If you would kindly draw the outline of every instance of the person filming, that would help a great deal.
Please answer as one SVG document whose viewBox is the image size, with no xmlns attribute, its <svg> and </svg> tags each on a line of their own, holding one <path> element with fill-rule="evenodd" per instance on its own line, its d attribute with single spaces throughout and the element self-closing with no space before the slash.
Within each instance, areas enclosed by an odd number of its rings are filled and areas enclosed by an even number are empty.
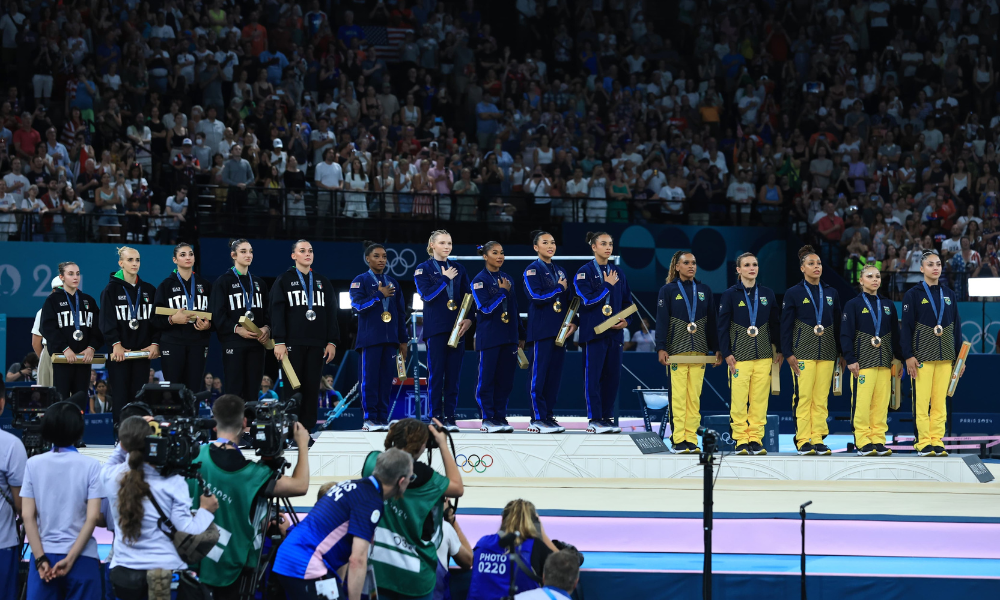
<svg viewBox="0 0 1000 600">
<path fill-rule="evenodd" d="M 84 420 L 80 407 L 65 401 L 54 404 L 47 409 L 42 420 L 41 433 L 44 440 L 52 445 L 52 451 L 36 455 L 27 461 L 21 493 L 25 531 L 31 550 L 26 597 L 30 600 L 99 600 L 102 590 L 98 546 L 92 534 L 99 518 L 103 492 L 100 482 L 101 465 L 96 459 L 80 454 L 73 445 L 84 433 Z"/>
<path fill-rule="evenodd" d="M 208 489 L 226 500 L 215 514 L 217 526 L 231 534 L 230 542 L 217 546 L 223 549 L 221 556 L 201 560 L 199 571 L 200 580 L 212 590 L 214 600 L 224 600 L 239 597 L 240 577 L 244 568 L 254 569 L 257 554 L 254 550 L 254 541 L 264 523 L 251 521 L 247 516 L 255 514 L 254 505 L 258 497 L 289 497 L 306 495 L 309 486 L 308 431 L 299 423 L 295 424 L 294 435 L 298 450 L 296 465 L 291 477 L 277 478 L 273 469 L 262 462 L 251 461 L 245 458 L 237 445 L 246 424 L 244 400 L 235 395 L 227 394 L 218 398 L 212 408 L 218 436 L 215 442 L 201 446 L 200 456 L 193 462 L 200 465 L 200 472 Z M 189 484 L 196 485 L 197 481 L 189 480 Z"/>
<path fill-rule="evenodd" d="M 153 466 L 146 463 L 144 453 L 146 436 L 150 435 L 150 426 L 144 417 L 133 416 L 122 420 L 119 430 L 120 444 L 102 467 L 100 476 L 102 485 L 110 506 L 115 533 L 110 577 L 117 600 L 144 600 L 148 594 L 146 572 L 150 570 L 183 570 L 188 567 L 178 554 L 170 538 L 159 525 L 161 518 L 153 503 L 155 502 L 177 530 L 194 535 L 204 533 L 212 523 L 219 505 L 215 495 L 200 495 L 199 510 L 193 515 L 190 510 L 192 499 L 185 479 L 180 474 L 163 476 Z"/>
</svg>

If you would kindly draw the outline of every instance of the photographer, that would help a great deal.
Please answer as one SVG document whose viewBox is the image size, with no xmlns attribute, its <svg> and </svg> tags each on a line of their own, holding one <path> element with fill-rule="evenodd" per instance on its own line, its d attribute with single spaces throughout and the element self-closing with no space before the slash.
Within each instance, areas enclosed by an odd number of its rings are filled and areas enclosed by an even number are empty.
<svg viewBox="0 0 1000 600">
<path fill-rule="evenodd" d="M 73 444 L 83 436 L 84 420 L 79 407 L 69 402 L 58 402 L 47 409 L 41 422 L 41 436 L 54 447 L 52 451 L 36 455 L 27 461 L 21 493 L 25 532 L 31 548 L 31 563 L 28 570 L 27 599 L 52 599 L 97 600 L 101 595 L 102 587 L 97 543 L 92 534 L 99 518 L 103 492 L 100 482 L 101 465 L 96 459 L 79 454 Z"/>
<path fill-rule="evenodd" d="M 259 522 L 251 522 L 247 515 L 253 515 L 255 500 L 262 495 L 266 497 L 290 497 L 306 495 L 309 486 L 308 431 L 299 423 L 295 424 L 294 435 L 298 450 L 297 462 L 291 477 L 277 478 L 273 469 L 262 462 L 254 462 L 245 458 L 237 445 L 246 424 L 244 400 L 235 395 L 227 394 L 218 398 L 212 408 L 218 436 L 214 443 L 202 445 L 200 455 L 194 462 L 200 465 L 200 471 L 208 490 L 222 499 L 216 518 L 217 527 L 232 534 L 227 544 L 218 544 L 223 553 L 213 559 L 207 558 L 201 561 L 199 572 L 201 581 L 212 589 L 214 600 L 222 600 L 239 597 L 240 577 L 244 568 L 254 568 L 256 563 L 247 561 L 255 560 L 254 541 L 263 524 Z"/>
<path fill-rule="evenodd" d="M 18 569 L 20 562 L 22 549 L 18 534 L 17 517 L 21 512 L 22 503 L 20 493 L 27 456 L 24 446 L 18 438 L 6 431 L 0 429 L 0 598 L 17 598 Z M 0 415 L 5 405 L 5 386 L 0 381 Z"/>
<path fill-rule="evenodd" d="M 403 419 L 392 425 L 385 439 L 385 448 L 403 450 L 414 458 L 414 479 L 401 499 L 391 502 L 394 506 L 386 510 L 379 528 L 386 534 L 384 539 L 397 539 L 395 547 L 380 545 L 375 547 L 372 556 L 379 596 L 390 599 L 424 598 L 430 596 L 435 588 L 438 558 L 437 549 L 443 518 L 443 498 L 460 498 L 464 492 L 462 478 L 453 456 L 447 445 L 448 440 L 442 424 L 436 419 L 431 427 L 415 419 Z M 436 445 L 439 449 L 447 477 L 437 473 L 427 464 L 416 461 L 424 452 Z M 372 452 L 367 458 L 362 474 L 370 474 L 380 453 Z M 418 571 L 401 567 L 413 558 L 415 552 L 420 561 Z"/>
<path fill-rule="evenodd" d="M 185 479 L 180 475 L 163 476 L 153 467 L 145 462 L 144 451 L 147 437 L 151 432 L 148 422 L 142 417 L 132 416 L 123 420 L 119 429 L 120 444 L 101 469 L 100 479 L 111 508 L 115 533 L 110 577 L 116 598 L 120 600 L 142 600 L 147 597 L 146 571 L 155 569 L 182 570 L 187 568 L 170 538 L 159 525 L 160 517 L 151 500 L 155 500 L 177 530 L 194 535 L 204 532 L 213 521 L 218 502 L 215 496 L 200 496 L 200 508 L 193 517 L 190 510 L 192 502 Z"/>
<path fill-rule="evenodd" d="M 515 596 L 515 600 L 557 600 L 561 598 L 570 598 L 579 583 L 580 555 L 577 551 L 568 548 L 552 554 L 544 563 L 543 580 L 544 587 L 520 593 Z"/>
<path fill-rule="evenodd" d="M 287 600 L 314 600 L 343 597 L 349 600 L 360 600 L 366 576 L 369 549 L 374 539 L 376 527 L 384 511 L 384 501 L 402 497 L 414 477 L 412 456 L 400 450 L 390 449 L 378 456 L 373 474 L 365 479 L 346 481 L 333 488 L 315 504 L 308 517 L 291 530 L 278 551 L 272 570 L 284 588 Z"/>
<path fill-rule="evenodd" d="M 517 591 L 522 592 L 539 588 L 539 584 L 521 569 L 519 565 L 509 562 L 505 548 L 499 544 L 505 533 L 518 532 L 514 542 L 521 560 L 534 574 L 541 573 L 548 557 L 559 550 L 545 533 L 533 504 L 523 499 L 517 499 L 508 503 L 503 510 L 501 526 L 498 533 L 482 537 L 475 546 L 472 574 L 467 600 L 492 600 L 506 596 L 510 585 L 510 569 L 515 569 Z"/>
</svg>

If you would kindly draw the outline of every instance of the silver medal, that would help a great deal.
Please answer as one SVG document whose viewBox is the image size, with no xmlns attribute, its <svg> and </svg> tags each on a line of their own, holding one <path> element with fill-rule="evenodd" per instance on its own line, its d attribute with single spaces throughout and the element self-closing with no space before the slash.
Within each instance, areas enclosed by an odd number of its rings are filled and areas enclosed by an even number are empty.
<svg viewBox="0 0 1000 600">
<path fill-rule="evenodd" d="M 137 319 L 130 319 L 128 325 L 131 330 L 138 330 L 139 327 L 139 323 Z"/>
<path fill-rule="evenodd" d="M 76 329 L 72 335 L 72 336 L 75 341 L 81 341 L 84 339 L 84 335 L 82 331 L 78 329 L 77 330 Z"/>
<path fill-rule="evenodd" d="M 247 319 L 248 320 L 252 322 L 254 321 L 254 316 L 253 312 L 248 310 L 244 315 Z"/>
<path fill-rule="evenodd" d="M 314 321 L 316 318 L 316 312 L 313 310 L 307 310 L 305 314 L 306 319 L 309 321 Z"/>
</svg>

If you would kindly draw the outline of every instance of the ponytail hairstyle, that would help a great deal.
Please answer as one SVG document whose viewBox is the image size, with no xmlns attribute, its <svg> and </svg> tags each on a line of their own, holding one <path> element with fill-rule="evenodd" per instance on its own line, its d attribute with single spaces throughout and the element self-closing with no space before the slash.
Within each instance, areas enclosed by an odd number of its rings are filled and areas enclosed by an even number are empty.
<svg viewBox="0 0 1000 600">
<path fill-rule="evenodd" d="M 587 232 L 585 238 L 587 245 L 593 247 L 598 239 L 602 236 L 606 235 L 613 238 L 609 233 L 600 231 L 598 232 Z"/>
<path fill-rule="evenodd" d="M 75 262 L 71 261 L 67 261 L 58 264 L 58 275 L 63 276 L 67 267 L 71 265 L 78 266 Z"/>
<path fill-rule="evenodd" d="M 384 244 L 379 243 L 368 240 L 362 242 L 364 250 L 364 258 L 367 263 L 367 260 L 373 251 L 380 248 L 385 250 Z"/>
<path fill-rule="evenodd" d="M 739 269 L 742 265 L 742 261 L 746 258 L 756 258 L 756 255 L 752 252 L 744 252 L 736 258 L 736 268 Z M 738 270 L 737 273 L 738 276 Z"/>
<path fill-rule="evenodd" d="M 123 254 L 127 251 L 135 252 L 139 255 L 138 251 L 131 247 L 127 246 L 117 247 L 116 249 L 119 260 L 123 259 Z"/>
<path fill-rule="evenodd" d="M 432 244 L 434 243 L 435 239 L 441 235 L 450 235 L 450 233 L 443 229 L 432 231 L 429 237 L 427 248 L 427 253 L 429 256 L 433 256 Z"/>
<path fill-rule="evenodd" d="M 501 530 L 506 533 L 519 532 L 519 536 L 516 541 L 518 545 L 527 539 L 535 539 L 540 533 L 539 529 L 540 525 L 538 515 L 533 503 L 522 499 L 516 499 L 507 503 L 502 512 Z"/>
<path fill-rule="evenodd" d="M 540 238 L 545 235 L 551 235 L 549 232 L 541 230 L 536 230 L 531 232 L 532 240 L 532 246 L 536 246 Z"/>
<path fill-rule="evenodd" d="M 239 238 L 235 239 L 230 239 L 229 244 L 231 259 L 234 266 L 236 262 L 235 256 L 240 246 L 245 243 L 249 244 L 248 240 L 244 238 Z"/>
<path fill-rule="evenodd" d="M 500 243 L 496 241 L 489 241 L 484 244 L 477 246 L 477 251 L 479 255 L 485 258 L 486 256 L 493 247 L 500 245 Z"/>
<path fill-rule="evenodd" d="M 297 247 L 300 243 L 307 243 L 312 244 L 307 240 L 303 239 L 299 239 L 294 242 L 292 248 L 292 252 L 296 252 L 295 251 Z"/>
<path fill-rule="evenodd" d="M 129 469 L 120 477 L 118 495 L 118 509 L 119 515 L 118 530 L 126 543 L 135 543 L 140 537 L 144 513 L 143 500 L 150 491 L 150 487 L 144 476 L 144 455 L 145 439 L 151 432 L 150 426 L 142 417 L 133 416 L 122 421 L 118 433 L 122 448 L 128 452 L 128 461 Z"/>
<path fill-rule="evenodd" d="M 414 418 L 402 419 L 391 425 L 384 441 L 384 448 L 387 450 L 395 448 L 406 452 L 415 458 L 419 456 L 429 437 L 429 426 Z"/>
<path fill-rule="evenodd" d="M 804 245 L 799 249 L 798 253 L 798 257 L 800 262 L 800 266 L 804 264 L 806 259 L 810 255 L 815 255 L 819 256 L 815 249 L 810 245 Z"/>
<path fill-rule="evenodd" d="M 185 247 L 190 248 L 193 254 L 195 248 L 190 244 L 185 242 L 181 242 L 174 247 L 173 252 L 173 257 L 176 258 L 181 249 Z"/>
<path fill-rule="evenodd" d="M 925 260 L 930 257 L 933 256 L 940 258 L 939 254 L 937 250 L 932 248 L 933 249 L 928 249 L 923 251 L 921 255 L 920 264 L 922 267 Z"/>
<path fill-rule="evenodd" d="M 859 276 L 859 280 L 858 284 L 861 291 L 864 292 L 864 288 L 863 284 L 861 280 L 867 271 L 872 270 L 879 272 L 881 271 L 872 263 L 866 263 L 861 272 Z M 876 294 L 877 296 L 877 289 Z"/>
<path fill-rule="evenodd" d="M 676 268 L 682 256 L 686 254 L 691 254 L 693 257 L 693 253 L 689 250 L 680 250 L 675 252 L 671 259 L 668 269 L 668 274 L 666 279 L 666 283 L 670 283 L 678 278 L 678 276 Z M 736 264 L 739 264 L 738 260 Z"/>
</svg>

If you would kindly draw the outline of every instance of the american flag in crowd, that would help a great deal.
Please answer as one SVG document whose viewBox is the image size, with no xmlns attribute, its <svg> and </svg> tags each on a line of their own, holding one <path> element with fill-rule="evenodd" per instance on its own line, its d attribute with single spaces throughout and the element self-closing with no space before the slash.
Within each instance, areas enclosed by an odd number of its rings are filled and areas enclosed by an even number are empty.
<svg viewBox="0 0 1000 600">
<path fill-rule="evenodd" d="M 398 28 L 379 26 L 361 26 L 366 40 L 376 48 L 379 56 L 388 63 L 394 63 L 400 61 L 400 47 L 404 40 L 406 32 L 411 30 L 407 28 Z"/>
</svg>

